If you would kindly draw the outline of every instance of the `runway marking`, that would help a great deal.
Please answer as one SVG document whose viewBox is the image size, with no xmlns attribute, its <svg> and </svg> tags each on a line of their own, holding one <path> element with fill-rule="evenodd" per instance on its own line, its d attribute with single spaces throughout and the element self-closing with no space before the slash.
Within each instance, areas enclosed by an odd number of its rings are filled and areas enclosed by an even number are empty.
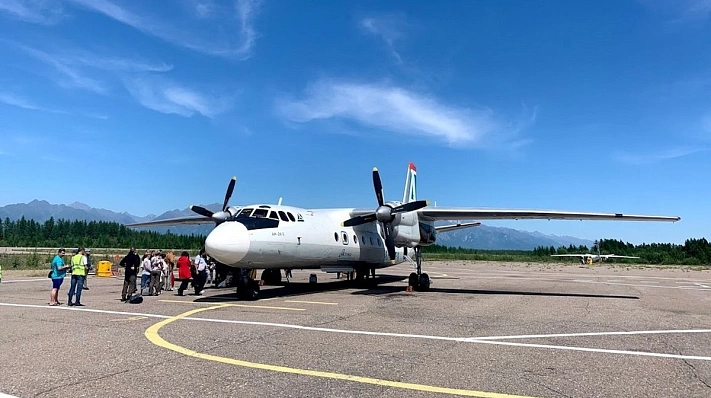
<svg viewBox="0 0 711 398">
<path fill-rule="evenodd" d="M 235 307 L 253 308 L 266 309 L 287 310 L 292 311 L 305 311 L 306 309 L 301 308 L 283 307 L 267 306 L 253 305 L 235 304 L 227 302 L 195 302 L 191 301 L 171 300 L 157 300 L 163 302 L 179 303 L 183 304 L 206 305 L 223 305 Z"/>
<path fill-rule="evenodd" d="M 637 331 L 600 332 L 574 333 L 550 334 L 528 335 L 506 335 L 496 336 L 476 337 L 468 338 L 472 340 L 494 340 L 517 339 L 549 338 L 558 337 L 575 337 L 598 336 L 623 335 L 661 334 L 688 333 L 711 333 L 711 329 L 700 329 L 698 330 L 659 330 Z"/>
<path fill-rule="evenodd" d="M 158 333 L 162 327 L 178 320 L 186 318 L 193 314 L 204 311 L 213 310 L 227 307 L 229 305 L 220 305 L 211 307 L 192 310 L 159 322 L 148 328 L 144 334 L 149 341 L 157 346 L 177 352 L 184 355 L 201 359 L 232 365 L 256 369 L 266 370 L 284 373 L 348 381 L 394 388 L 399 388 L 427 392 L 488 398 L 533 398 L 525 396 L 450 388 L 380 379 L 332 372 L 320 371 L 252 362 L 202 353 L 171 343 L 163 339 Z"/>
<path fill-rule="evenodd" d="M 200 318 L 186 316 L 179 319 L 195 321 L 233 324 L 278 327 L 302 330 L 336 333 L 422 339 L 485 344 L 506 345 L 524 347 L 569 350 L 642 356 L 662 357 L 676 359 L 686 359 L 711 361 L 711 357 L 657 353 L 640 351 L 627 351 L 580 347 L 507 342 L 493 340 L 494 338 L 502 340 L 508 338 L 529 338 L 566 337 L 563 335 L 496 336 L 488 337 L 454 337 L 366 331 L 323 328 L 289 324 L 284 324 L 263 322 Z M 170 319 L 175 317 L 157 314 L 137 313 L 58 306 L 54 307 L 24 304 L 0 303 L 0 306 L 11 306 L 29 308 L 39 308 L 53 310 L 63 310 L 128 315 Z M 583 333 L 573 334 L 569 337 L 592 335 L 640 334 L 689 333 L 711 333 L 711 328 L 701 330 L 667 330 L 645 331 L 609 332 L 599 332 L 595 334 Z M 222 304 L 223 307 L 231 306 L 231 304 Z M 193 311 L 203 311 L 206 309 L 198 309 Z"/>
<path fill-rule="evenodd" d="M 338 305 L 338 303 L 332 302 L 321 302 L 311 301 L 291 300 L 286 300 L 283 302 L 294 303 L 298 303 L 313 304 L 332 305 Z"/>
<path fill-rule="evenodd" d="M 133 316 L 135 317 L 131 317 L 124 319 L 117 319 L 109 320 L 113 322 L 126 321 L 130 321 L 137 320 L 146 319 L 149 317 L 143 316 Z"/>
<path fill-rule="evenodd" d="M 690 286 L 665 286 L 641 284 L 637 284 L 617 282 L 593 281 L 592 280 L 578 279 L 569 280 L 556 278 L 542 278 L 518 277 L 517 280 L 530 280 L 552 282 L 572 282 L 581 283 L 598 284 L 615 285 L 637 287 L 645 287 L 661 289 L 693 290 L 704 291 L 709 291 L 709 289 Z M 478 276 L 474 279 L 511 279 L 510 277 L 504 276 Z"/>
</svg>

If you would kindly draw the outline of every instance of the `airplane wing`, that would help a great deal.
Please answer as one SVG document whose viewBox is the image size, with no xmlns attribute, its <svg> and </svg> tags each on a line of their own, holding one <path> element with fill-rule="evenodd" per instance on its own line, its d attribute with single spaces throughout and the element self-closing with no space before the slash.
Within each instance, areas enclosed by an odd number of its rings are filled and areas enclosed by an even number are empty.
<svg viewBox="0 0 711 398">
<path fill-rule="evenodd" d="M 494 209 L 455 208 L 436 207 L 428 207 L 418 210 L 418 216 L 424 220 L 468 220 L 475 219 L 479 220 L 492 219 L 537 219 L 580 220 L 597 220 L 620 221 L 662 221 L 673 222 L 680 221 L 681 218 L 677 216 L 661 216 L 633 215 L 617 213 L 570 212 L 564 211 L 534 210 Z"/>
<path fill-rule="evenodd" d="M 606 258 L 604 259 L 611 258 L 624 258 L 637 259 L 641 257 L 632 256 L 628 256 L 616 255 L 612 254 L 610 255 L 600 255 L 601 258 Z"/>
<path fill-rule="evenodd" d="M 479 222 L 474 222 L 472 223 L 458 223 L 456 224 L 439 226 L 435 227 L 436 232 L 439 233 L 447 232 L 456 230 L 461 229 L 479 226 L 482 224 Z"/>
<path fill-rule="evenodd" d="M 593 256 L 589 254 L 558 254 L 556 255 L 552 255 L 550 256 L 557 257 L 580 257 Z"/>
<path fill-rule="evenodd" d="M 185 225 L 206 224 L 215 223 L 215 220 L 213 218 L 201 216 L 193 216 L 189 217 L 183 217 L 160 220 L 150 221 L 140 223 L 128 224 L 124 226 L 132 228 L 135 227 L 149 227 L 164 226 Z"/>
</svg>

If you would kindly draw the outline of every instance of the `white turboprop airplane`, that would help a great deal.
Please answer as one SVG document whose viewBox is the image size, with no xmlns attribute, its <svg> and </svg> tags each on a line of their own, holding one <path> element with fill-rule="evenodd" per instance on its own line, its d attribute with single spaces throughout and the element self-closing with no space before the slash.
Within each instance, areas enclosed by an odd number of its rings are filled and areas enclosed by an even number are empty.
<svg viewBox="0 0 711 398">
<path fill-rule="evenodd" d="M 267 285 L 281 282 L 281 269 L 320 269 L 326 272 L 355 272 L 357 281 L 375 273 L 375 269 L 388 267 L 407 261 L 413 263 L 416 271 L 410 274 L 408 282 L 415 290 L 429 290 L 430 280 L 427 274 L 422 272 L 421 247 L 435 244 L 438 233 L 481 225 L 478 221 L 450 225 L 434 226 L 436 221 L 455 221 L 494 219 L 539 219 L 645 221 L 679 221 L 680 217 L 635 215 L 537 210 L 491 209 L 429 207 L 426 200 L 416 200 L 416 166 L 410 162 L 407 172 L 403 200 L 385 202 L 378 168 L 373 169 L 372 175 L 378 206 L 375 210 L 352 208 L 310 209 L 270 204 L 258 204 L 243 206 L 227 206 L 235 186 L 236 176 L 230 180 L 221 211 L 214 212 L 199 206 L 189 207 L 201 217 L 186 217 L 132 224 L 128 227 L 145 227 L 187 224 L 216 223 L 215 228 L 206 236 L 205 247 L 207 254 L 221 263 L 237 269 L 237 293 L 240 298 L 257 299 L 260 284 L 249 276 L 252 270 L 264 269 L 261 278 Z"/>
<path fill-rule="evenodd" d="M 582 264 L 591 264 L 604 261 L 610 258 L 619 258 L 636 259 L 641 258 L 636 256 L 626 256 L 611 254 L 604 255 L 600 254 L 600 248 L 596 240 L 595 245 L 597 249 L 597 254 L 587 253 L 566 254 L 562 254 L 550 255 L 553 257 L 579 257 Z"/>
</svg>

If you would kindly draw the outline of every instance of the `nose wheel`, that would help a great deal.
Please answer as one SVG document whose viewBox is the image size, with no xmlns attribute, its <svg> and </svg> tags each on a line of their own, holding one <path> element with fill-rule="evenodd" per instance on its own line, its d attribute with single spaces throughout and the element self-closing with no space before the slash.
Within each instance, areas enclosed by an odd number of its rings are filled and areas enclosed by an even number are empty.
<svg viewBox="0 0 711 398">
<path fill-rule="evenodd" d="M 239 269 L 238 273 L 237 286 L 237 292 L 238 299 L 243 300 L 257 300 L 259 296 L 260 287 L 258 282 L 251 277 L 251 270 Z"/>
<path fill-rule="evenodd" d="M 416 272 L 410 273 L 408 280 L 408 285 L 412 287 L 415 291 L 429 291 L 431 282 L 429 277 L 427 273 L 422 273 L 422 259 L 421 248 L 422 247 L 418 246 L 414 248 L 415 252 Z"/>
</svg>

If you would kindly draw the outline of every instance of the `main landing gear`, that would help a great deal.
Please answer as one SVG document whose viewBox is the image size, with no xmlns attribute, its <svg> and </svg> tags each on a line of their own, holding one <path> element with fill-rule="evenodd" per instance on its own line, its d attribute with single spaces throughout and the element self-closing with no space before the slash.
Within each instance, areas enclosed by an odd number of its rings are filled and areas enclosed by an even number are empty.
<svg viewBox="0 0 711 398">
<path fill-rule="evenodd" d="M 430 287 L 430 279 L 427 273 L 422 273 L 422 260 L 421 247 L 416 245 L 415 250 L 416 273 L 415 271 L 409 275 L 408 284 L 410 286 L 417 291 L 428 291 Z"/>
</svg>

